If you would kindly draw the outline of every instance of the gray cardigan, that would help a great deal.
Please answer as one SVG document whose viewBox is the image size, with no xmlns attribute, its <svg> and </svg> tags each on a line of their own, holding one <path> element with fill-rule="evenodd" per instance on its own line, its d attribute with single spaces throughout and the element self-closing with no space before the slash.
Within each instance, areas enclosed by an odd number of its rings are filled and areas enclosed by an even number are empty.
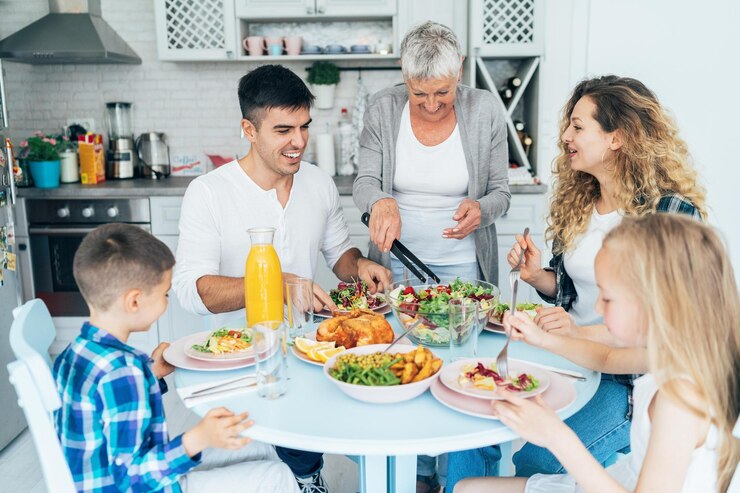
<svg viewBox="0 0 740 493">
<path fill-rule="evenodd" d="M 496 230 L 494 221 L 508 210 L 510 199 L 507 170 L 508 160 L 507 134 L 503 108 L 493 94 L 487 91 L 471 88 L 460 84 L 457 88 L 454 108 L 463 145 L 469 175 L 468 194 L 469 198 L 479 201 L 481 208 L 481 224 L 474 234 L 477 261 L 484 280 L 498 285 L 498 263 Z M 392 187 L 395 170 L 395 153 L 402 111 L 408 100 L 406 85 L 399 85 L 379 91 L 372 97 L 364 116 L 364 126 L 360 139 L 359 170 L 353 185 L 353 200 L 361 211 L 370 212 L 373 204 L 382 198 L 392 198 Z M 391 264 L 389 254 L 383 254 L 371 243 L 369 257 L 387 267 Z"/>
</svg>

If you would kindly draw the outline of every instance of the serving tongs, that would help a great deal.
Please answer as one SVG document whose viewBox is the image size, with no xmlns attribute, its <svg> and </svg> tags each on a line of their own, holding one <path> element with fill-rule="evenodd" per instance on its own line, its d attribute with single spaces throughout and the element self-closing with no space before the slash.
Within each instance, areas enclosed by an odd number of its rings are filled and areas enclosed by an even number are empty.
<svg viewBox="0 0 740 493">
<path fill-rule="evenodd" d="M 440 278 L 425 264 L 419 259 L 399 241 L 394 239 L 391 248 L 391 252 L 423 283 L 427 283 L 427 278 L 419 269 L 429 275 L 436 283 L 440 283 Z M 369 227 L 370 213 L 363 213 L 360 220 L 367 226 Z"/>
</svg>

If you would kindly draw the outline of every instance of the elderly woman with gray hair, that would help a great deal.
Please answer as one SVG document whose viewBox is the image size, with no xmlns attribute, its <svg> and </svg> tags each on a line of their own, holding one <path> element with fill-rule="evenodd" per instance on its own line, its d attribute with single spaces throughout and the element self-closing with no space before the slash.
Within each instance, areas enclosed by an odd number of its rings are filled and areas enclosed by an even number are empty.
<svg viewBox="0 0 740 493">
<path fill-rule="evenodd" d="M 483 279 L 496 284 L 498 279 L 496 231 L 494 221 L 508 209 L 510 198 L 507 179 L 508 153 L 503 109 L 492 93 L 460 85 L 463 57 L 458 39 L 448 27 L 432 22 L 427 22 L 409 30 L 401 44 L 401 62 L 404 84 L 382 90 L 373 96 L 364 117 L 364 127 L 360 139 L 359 171 L 353 187 L 353 198 L 359 209 L 370 213 L 370 258 L 392 269 L 396 281 L 402 277 L 403 265 L 388 253 L 394 239 L 399 239 L 440 277 L 451 278 Z"/>
<path fill-rule="evenodd" d="M 460 85 L 463 57 L 458 39 L 450 29 L 438 23 L 427 22 L 409 30 L 401 44 L 401 62 L 404 84 L 382 90 L 373 96 L 364 117 L 364 127 L 360 139 L 359 171 L 353 187 L 354 200 L 359 209 L 370 213 L 370 258 L 392 269 L 395 281 L 403 278 L 403 265 L 388 253 L 394 239 L 399 239 L 441 278 L 483 279 L 494 284 L 498 282 L 496 219 L 507 211 L 510 199 L 507 176 L 508 159 L 507 136 L 503 108 L 492 93 Z M 473 475 L 492 475 L 501 455 L 497 446 L 472 452 L 449 455 L 447 490 L 451 491 L 457 479 Z M 434 458 L 419 457 L 417 492 L 430 491 L 435 485 Z"/>
</svg>

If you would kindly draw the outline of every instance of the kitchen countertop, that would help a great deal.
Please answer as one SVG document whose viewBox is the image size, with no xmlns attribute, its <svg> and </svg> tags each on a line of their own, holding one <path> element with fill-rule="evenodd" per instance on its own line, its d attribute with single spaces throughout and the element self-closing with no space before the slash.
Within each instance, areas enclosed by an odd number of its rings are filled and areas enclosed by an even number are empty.
<svg viewBox="0 0 740 493">
<path fill-rule="evenodd" d="M 115 180 L 109 180 L 97 185 L 83 185 L 79 183 L 63 184 L 58 188 L 48 189 L 32 188 L 18 188 L 18 196 L 28 198 L 102 198 L 125 197 L 174 196 L 183 196 L 189 183 L 196 177 L 169 177 L 162 180 L 143 179 Z M 547 185 L 513 185 L 509 187 L 513 194 L 543 194 L 547 192 Z M 351 195 L 354 176 L 334 176 L 334 180 L 341 195 Z"/>
</svg>

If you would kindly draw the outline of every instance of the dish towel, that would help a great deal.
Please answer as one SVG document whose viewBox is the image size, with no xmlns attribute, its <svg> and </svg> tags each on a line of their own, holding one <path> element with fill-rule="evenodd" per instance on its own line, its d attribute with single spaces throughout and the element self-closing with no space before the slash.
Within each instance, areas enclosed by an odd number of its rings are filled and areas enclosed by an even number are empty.
<svg viewBox="0 0 740 493">
<path fill-rule="evenodd" d="M 249 375 L 236 379 L 232 378 L 219 380 L 213 380 L 206 383 L 195 384 L 188 386 L 177 388 L 177 392 L 184 404 L 186 408 L 191 408 L 210 401 L 219 399 L 223 399 L 250 392 L 256 390 L 256 375 Z M 201 394 L 193 394 L 201 390 L 216 386 L 223 385 L 210 391 L 206 391 Z"/>
</svg>

